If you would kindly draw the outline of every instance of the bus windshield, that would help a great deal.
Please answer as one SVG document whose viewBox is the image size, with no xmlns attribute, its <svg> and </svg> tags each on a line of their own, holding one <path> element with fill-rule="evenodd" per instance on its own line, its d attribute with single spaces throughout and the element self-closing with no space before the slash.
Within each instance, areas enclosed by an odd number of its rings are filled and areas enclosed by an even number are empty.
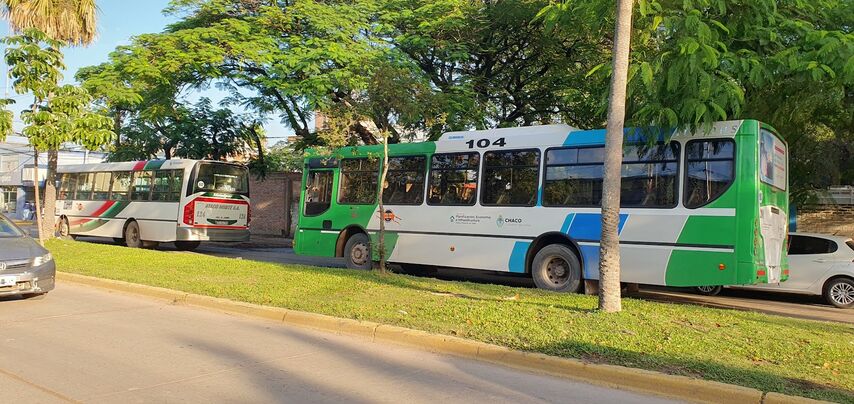
<svg viewBox="0 0 854 404">
<path fill-rule="evenodd" d="M 194 193 L 203 192 L 210 192 L 236 194 L 248 194 L 248 172 L 244 167 L 229 164 L 207 163 L 200 163 L 198 167 L 196 175 L 192 182 Z"/>
</svg>

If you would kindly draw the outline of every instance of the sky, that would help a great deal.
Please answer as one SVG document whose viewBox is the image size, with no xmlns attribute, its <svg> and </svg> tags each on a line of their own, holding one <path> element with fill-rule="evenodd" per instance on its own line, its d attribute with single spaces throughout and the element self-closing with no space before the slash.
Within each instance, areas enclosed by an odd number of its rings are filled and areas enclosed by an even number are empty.
<svg viewBox="0 0 854 404">
<path fill-rule="evenodd" d="M 62 84 L 75 83 L 74 76 L 79 68 L 106 62 L 110 53 L 118 46 L 130 44 L 133 36 L 146 33 L 161 32 L 168 24 L 177 20 L 176 16 L 166 16 L 161 12 L 168 4 L 170 0 L 95 0 L 100 10 L 98 25 L 98 36 L 95 42 L 87 47 L 63 48 L 66 67 Z M 271 117 L 265 126 L 270 144 L 276 143 L 288 135 L 292 135 L 294 131 L 280 124 L 278 117 Z M 31 96 L 16 94 L 8 83 L 8 98 L 13 98 L 17 103 L 10 108 L 15 112 L 15 130 L 20 131 L 22 124 L 19 113 L 21 109 L 26 108 L 31 100 Z M 222 96 L 215 90 L 209 90 L 194 97 L 206 96 L 217 102 Z M 7 24 L 1 24 L 0 36 L 7 37 L 9 29 Z M 5 63 L 2 63 L 2 70 L 7 71 Z M 5 80 L 1 85 L 6 86 Z"/>
</svg>

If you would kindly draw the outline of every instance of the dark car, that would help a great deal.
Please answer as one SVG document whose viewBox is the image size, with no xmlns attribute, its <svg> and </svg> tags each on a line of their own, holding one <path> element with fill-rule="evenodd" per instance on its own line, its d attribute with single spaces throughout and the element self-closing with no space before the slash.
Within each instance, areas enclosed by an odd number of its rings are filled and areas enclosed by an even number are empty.
<svg viewBox="0 0 854 404">
<path fill-rule="evenodd" d="M 56 268 L 55 263 L 50 253 L 4 216 L 0 213 L 0 296 L 19 295 L 29 296 L 44 294 L 54 289 Z"/>
</svg>

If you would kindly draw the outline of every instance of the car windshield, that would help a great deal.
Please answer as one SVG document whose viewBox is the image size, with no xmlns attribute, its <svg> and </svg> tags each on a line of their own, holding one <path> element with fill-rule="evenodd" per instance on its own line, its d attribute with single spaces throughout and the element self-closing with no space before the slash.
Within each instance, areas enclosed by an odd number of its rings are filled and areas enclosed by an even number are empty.
<svg viewBox="0 0 854 404">
<path fill-rule="evenodd" d="M 248 171 L 243 167 L 229 164 L 203 163 L 198 166 L 197 174 L 192 184 L 195 192 L 209 192 L 239 194 L 248 194 Z"/>
<path fill-rule="evenodd" d="M 0 216 L 0 238 L 13 238 L 22 237 L 23 233 L 12 223 L 8 219 L 1 215 Z"/>
</svg>

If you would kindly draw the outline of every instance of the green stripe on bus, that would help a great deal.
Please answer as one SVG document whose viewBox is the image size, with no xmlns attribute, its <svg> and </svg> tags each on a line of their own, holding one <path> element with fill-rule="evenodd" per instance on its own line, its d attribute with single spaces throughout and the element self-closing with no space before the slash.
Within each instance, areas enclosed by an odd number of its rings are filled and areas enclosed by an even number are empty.
<svg viewBox="0 0 854 404">
<path fill-rule="evenodd" d="M 144 170 L 155 170 L 160 169 L 165 162 L 165 160 L 151 160 L 146 163 L 143 169 Z"/>
</svg>

